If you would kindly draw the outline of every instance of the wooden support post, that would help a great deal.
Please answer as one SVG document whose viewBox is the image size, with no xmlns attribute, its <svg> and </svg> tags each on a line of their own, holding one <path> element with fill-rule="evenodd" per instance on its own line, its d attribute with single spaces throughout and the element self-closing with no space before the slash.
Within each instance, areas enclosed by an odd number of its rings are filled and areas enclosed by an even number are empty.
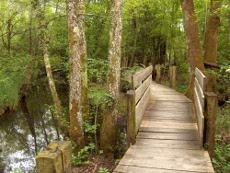
<svg viewBox="0 0 230 173">
<path fill-rule="evenodd" d="M 53 142 L 47 146 L 46 150 L 39 153 L 38 154 L 36 158 L 36 167 L 37 173 L 71 173 L 71 143 L 67 141 L 58 142 L 57 140 L 57 142 Z"/>
<path fill-rule="evenodd" d="M 136 129 L 136 125 L 135 110 L 135 105 L 136 107 L 135 100 L 135 90 L 130 90 L 127 92 L 128 96 L 128 109 L 127 126 L 127 134 L 128 148 L 131 145 L 135 144 L 135 140 L 136 132 L 135 134 Z"/>
<path fill-rule="evenodd" d="M 212 158 L 214 157 L 214 153 L 215 137 L 215 126 L 217 114 L 217 94 L 216 94 L 212 92 L 205 92 L 205 110 L 204 114 L 205 118 L 205 144 L 207 147 L 210 157 Z"/>
<path fill-rule="evenodd" d="M 171 73 L 172 69 L 172 66 L 169 66 L 168 76 L 170 81 L 171 81 L 171 75 L 172 71 Z"/>
<path fill-rule="evenodd" d="M 171 68 L 170 66 L 170 87 L 174 89 L 176 88 L 176 66 L 172 66 Z"/>
<path fill-rule="evenodd" d="M 155 66 L 156 74 L 156 81 L 157 83 L 161 83 L 161 66 L 162 65 L 158 64 Z"/>
</svg>

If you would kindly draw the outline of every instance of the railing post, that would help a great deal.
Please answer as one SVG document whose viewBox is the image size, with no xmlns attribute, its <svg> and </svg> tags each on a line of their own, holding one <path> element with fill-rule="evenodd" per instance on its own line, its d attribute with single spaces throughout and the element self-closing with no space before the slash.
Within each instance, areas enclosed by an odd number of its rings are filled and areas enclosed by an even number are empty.
<svg viewBox="0 0 230 173">
<path fill-rule="evenodd" d="M 176 71 L 177 67 L 175 66 L 170 66 L 170 87 L 174 89 L 176 88 Z"/>
<path fill-rule="evenodd" d="M 158 64 L 155 66 L 156 74 L 156 81 L 157 83 L 161 83 L 161 66 L 162 65 Z"/>
<path fill-rule="evenodd" d="M 128 109 L 127 126 L 127 136 L 128 148 L 131 144 L 132 146 L 135 142 L 136 121 L 135 114 L 135 90 L 130 90 L 127 92 L 128 96 Z"/>
<path fill-rule="evenodd" d="M 211 158 L 215 157 L 214 156 L 215 137 L 215 125 L 217 114 L 217 94 L 216 94 L 213 92 L 205 92 L 205 108 L 204 112 L 205 120 L 205 146 L 207 146 L 208 151 Z"/>
<path fill-rule="evenodd" d="M 72 172 L 71 167 L 71 143 L 68 141 L 64 141 L 60 142 L 58 140 L 57 142 L 53 142 L 48 145 L 45 151 L 40 151 L 36 157 L 36 172 L 39 173 L 70 173 Z"/>
</svg>

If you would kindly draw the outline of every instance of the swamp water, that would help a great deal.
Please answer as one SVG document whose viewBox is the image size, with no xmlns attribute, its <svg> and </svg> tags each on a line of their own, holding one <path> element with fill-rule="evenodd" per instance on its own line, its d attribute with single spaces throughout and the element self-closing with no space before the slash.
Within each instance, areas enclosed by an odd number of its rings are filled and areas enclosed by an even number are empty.
<svg viewBox="0 0 230 173">
<path fill-rule="evenodd" d="M 62 138 L 59 134 L 55 125 L 54 120 L 50 106 L 47 105 L 53 105 L 51 95 L 49 91 L 49 88 L 47 83 L 43 81 L 34 87 L 32 91 L 26 99 L 24 103 L 20 103 L 16 111 L 8 113 L 0 118 L 0 173 L 33 173 L 35 169 L 35 159 L 36 153 L 42 150 L 49 142 Z M 63 91 L 60 94 L 63 102 L 64 100 L 67 104 L 68 91 Z"/>
<path fill-rule="evenodd" d="M 51 94 L 49 90 L 48 82 L 41 78 L 33 88 L 31 92 L 23 103 L 20 103 L 16 111 L 10 112 L 0 117 L 0 173 L 35 173 L 35 161 L 36 153 L 40 151 L 46 147 L 48 143 L 58 139 L 62 140 L 62 136 L 58 133 L 52 113 L 52 108 L 48 105 L 53 105 Z M 116 152 L 114 157 L 121 158 L 125 151 L 127 147 L 126 138 L 126 128 L 124 118 L 120 118 L 118 122 L 118 140 Z M 64 107 L 67 108 L 68 106 L 68 88 L 64 85 L 56 83 L 58 84 L 58 93 Z"/>
</svg>

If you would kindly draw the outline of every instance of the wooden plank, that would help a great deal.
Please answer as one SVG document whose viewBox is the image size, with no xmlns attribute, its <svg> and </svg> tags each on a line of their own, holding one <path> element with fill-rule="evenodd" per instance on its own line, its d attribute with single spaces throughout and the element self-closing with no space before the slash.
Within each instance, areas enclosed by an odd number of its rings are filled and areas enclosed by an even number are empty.
<svg viewBox="0 0 230 173">
<path fill-rule="evenodd" d="M 190 114 L 188 113 L 192 113 L 192 111 L 184 109 L 180 110 L 178 110 L 175 108 L 168 108 L 162 109 L 164 108 L 159 108 L 155 110 L 149 107 L 148 107 L 146 111 L 146 116 L 154 116 L 169 117 L 180 117 L 178 118 L 185 117 L 190 117 Z"/>
<path fill-rule="evenodd" d="M 149 87 L 152 80 L 152 76 L 150 75 L 143 83 L 143 84 L 138 87 L 135 91 L 135 101 L 136 105 L 137 103 L 141 98 L 145 92 L 148 87 Z"/>
<path fill-rule="evenodd" d="M 204 93 L 196 77 L 195 78 L 195 87 L 198 94 L 198 98 L 201 104 L 202 108 L 203 112 L 204 110 L 204 100 L 205 96 L 204 98 Z"/>
<path fill-rule="evenodd" d="M 193 128 L 195 129 L 184 129 L 168 128 L 164 128 L 160 129 L 162 128 L 147 127 L 141 127 L 139 130 L 139 132 L 148 132 L 163 133 L 190 133 L 197 134 L 197 129 Z"/>
<path fill-rule="evenodd" d="M 143 81 L 151 74 L 152 74 L 153 67 L 151 66 L 153 65 L 150 66 L 139 72 L 133 75 L 133 85 L 134 89 L 142 84 Z"/>
<path fill-rule="evenodd" d="M 197 133 L 195 133 L 191 131 L 192 132 L 186 133 L 161 133 L 145 132 L 139 132 L 137 136 L 137 139 L 153 139 L 170 140 L 174 140 L 191 141 L 196 141 L 198 140 L 196 134 Z"/>
<path fill-rule="evenodd" d="M 162 129 L 167 128 L 182 129 L 196 129 L 197 126 L 196 123 L 180 123 L 164 122 L 157 122 L 147 121 L 143 120 L 140 127 L 147 127 L 162 128 Z"/>
<path fill-rule="evenodd" d="M 194 96 L 195 110 L 197 118 L 197 122 L 199 131 L 199 134 L 201 146 L 203 146 L 203 141 L 204 125 L 204 117 L 201 103 L 199 102 L 198 95 L 196 88 L 194 88 Z"/>
<path fill-rule="evenodd" d="M 205 75 L 197 68 L 195 68 L 195 75 L 203 91 L 205 90 Z"/>
<path fill-rule="evenodd" d="M 149 103 L 150 99 L 150 87 L 148 87 L 148 88 L 145 92 L 143 96 L 139 102 L 136 106 L 136 111 L 135 109 L 136 115 L 135 113 L 136 119 L 136 133 L 137 133 L 139 128 L 144 115 L 144 113 Z"/>
<path fill-rule="evenodd" d="M 200 150 L 199 143 L 199 141 L 194 141 L 176 140 L 170 140 L 152 139 L 137 139 L 137 140 L 134 146 L 132 147 L 147 148 L 160 148 L 183 149 L 187 149 L 192 150 L 190 149 L 196 150 Z"/>
<path fill-rule="evenodd" d="M 203 150 L 193 150 L 179 149 L 157 148 L 141 148 L 135 149 L 137 148 L 130 147 L 126 154 L 122 159 L 119 164 L 122 165 L 136 166 L 143 167 L 174 170 L 201 172 L 214 172 L 212 166 L 211 161 L 207 152 Z"/>
<path fill-rule="evenodd" d="M 152 168 L 144 167 L 132 166 L 122 165 L 118 165 L 115 170 L 115 171 L 112 172 L 117 173 L 192 173 L 189 171 L 184 171 L 174 170 L 164 169 Z M 191 172 L 194 173 L 203 173 L 201 172 Z"/>
<path fill-rule="evenodd" d="M 170 97 L 167 95 L 157 95 L 153 93 L 151 93 L 151 95 L 153 99 L 153 100 L 166 101 L 182 102 L 192 102 L 191 100 L 186 97 L 182 95 L 171 95 Z"/>
<path fill-rule="evenodd" d="M 172 117 L 162 116 L 152 116 L 146 113 L 144 118 L 147 122 L 148 120 L 151 121 L 160 121 L 164 122 L 165 121 L 180 122 L 185 122 L 189 123 L 194 121 L 193 120 L 191 117 L 187 116 L 176 116 L 176 115 Z"/>
</svg>

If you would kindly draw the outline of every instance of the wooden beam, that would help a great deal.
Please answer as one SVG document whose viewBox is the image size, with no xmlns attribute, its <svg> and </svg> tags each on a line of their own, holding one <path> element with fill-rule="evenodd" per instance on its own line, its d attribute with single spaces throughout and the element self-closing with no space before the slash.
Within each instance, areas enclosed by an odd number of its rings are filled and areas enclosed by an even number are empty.
<svg viewBox="0 0 230 173">
<path fill-rule="evenodd" d="M 198 96 L 198 98 L 200 102 L 202 107 L 202 111 L 204 111 L 204 100 L 205 96 L 204 98 L 204 93 L 196 77 L 195 78 L 195 86 Z"/>
<path fill-rule="evenodd" d="M 135 91 L 135 101 L 136 105 L 137 103 L 141 98 L 145 92 L 148 87 L 149 87 L 152 80 L 152 76 L 150 75 L 143 83 L 143 84 L 138 87 Z"/>
<path fill-rule="evenodd" d="M 215 128 L 217 113 L 217 94 L 216 94 L 212 92 L 205 92 L 206 103 L 205 112 L 205 123 L 206 127 L 205 132 L 205 143 L 207 146 L 210 157 L 213 158 L 214 156 L 215 137 Z"/>
<path fill-rule="evenodd" d="M 143 96 L 136 106 L 135 113 L 136 111 L 136 135 L 137 133 L 139 128 L 142 120 L 143 118 L 144 113 L 149 103 L 150 99 L 150 87 L 148 87 L 148 88 L 145 92 Z"/>
<path fill-rule="evenodd" d="M 206 78 L 204 74 L 197 68 L 195 68 L 195 75 L 203 91 L 205 90 L 205 78 Z"/>
<path fill-rule="evenodd" d="M 150 66 L 139 72 L 133 75 L 133 85 L 134 89 L 135 89 L 142 84 L 142 83 L 148 76 L 152 74 L 153 67 L 151 66 L 153 65 Z"/>
<path fill-rule="evenodd" d="M 202 106 L 198 98 L 199 97 L 197 91 L 195 87 L 194 89 L 194 96 L 195 110 L 197 118 L 198 128 L 199 132 L 200 142 L 201 148 L 203 145 L 203 141 L 204 125 L 204 117 L 203 113 Z"/>
</svg>

